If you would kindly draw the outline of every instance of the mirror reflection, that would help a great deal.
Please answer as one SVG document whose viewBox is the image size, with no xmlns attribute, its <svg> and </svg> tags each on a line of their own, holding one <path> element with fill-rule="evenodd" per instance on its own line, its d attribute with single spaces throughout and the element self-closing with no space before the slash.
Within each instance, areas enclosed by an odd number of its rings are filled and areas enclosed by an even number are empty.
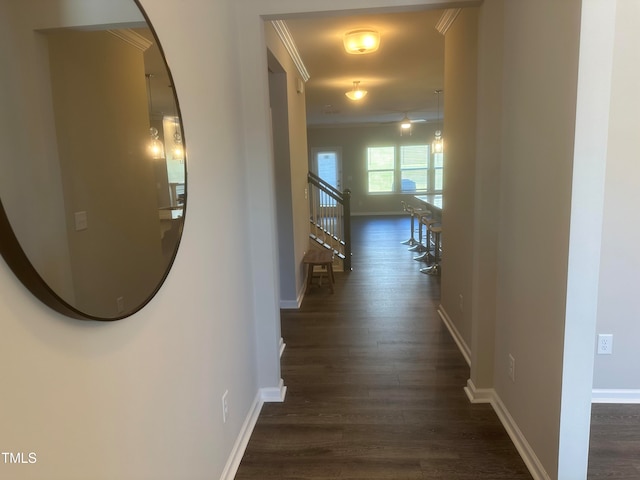
<svg viewBox="0 0 640 480">
<path fill-rule="evenodd" d="M 0 139 L 5 146 L 1 161 L 0 198 L 13 233 L 34 269 L 52 292 L 82 317 L 107 320 L 125 317 L 141 308 L 159 288 L 173 260 L 181 236 L 185 205 L 185 148 L 180 118 L 170 75 L 158 44 L 138 9 L 131 9 L 131 1 L 86 0 L 83 11 L 69 15 L 68 0 L 51 1 L 34 16 L 34 1 L 1 3 L 0 38 L 3 68 L 0 93 L 2 116 Z M 97 13 L 113 7 L 110 17 L 130 20 L 102 27 Z M 84 15 L 82 26 L 65 25 L 66 15 L 76 20 Z"/>
</svg>

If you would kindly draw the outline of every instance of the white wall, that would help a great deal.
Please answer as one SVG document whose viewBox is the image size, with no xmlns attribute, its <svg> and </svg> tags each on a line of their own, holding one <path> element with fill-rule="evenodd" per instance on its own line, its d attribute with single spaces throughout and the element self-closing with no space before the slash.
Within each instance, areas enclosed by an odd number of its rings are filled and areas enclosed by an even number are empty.
<svg viewBox="0 0 640 480">
<path fill-rule="evenodd" d="M 598 355 L 595 359 L 594 388 L 610 390 L 633 390 L 635 401 L 640 401 L 640 374 L 637 367 L 640 361 L 638 342 L 640 335 L 640 307 L 637 290 L 640 285 L 640 226 L 637 213 L 640 196 L 639 192 L 640 164 L 637 160 L 637 153 L 640 149 L 640 137 L 637 133 L 640 108 L 640 93 L 637 88 L 640 83 L 640 51 L 637 47 L 640 43 L 640 33 L 637 27 L 640 21 L 640 4 L 632 0 L 615 1 L 615 33 L 611 85 L 611 108 L 609 114 L 608 144 L 604 206 L 602 230 L 602 248 L 598 302 L 597 333 L 610 333 L 614 335 L 614 350 L 611 356 Z"/>
</svg>

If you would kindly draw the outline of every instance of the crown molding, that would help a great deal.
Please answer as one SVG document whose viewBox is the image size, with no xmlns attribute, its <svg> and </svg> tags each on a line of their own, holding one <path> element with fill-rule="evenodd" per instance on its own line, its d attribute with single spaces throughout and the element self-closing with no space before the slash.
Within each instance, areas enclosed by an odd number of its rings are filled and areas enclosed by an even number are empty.
<svg viewBox="0 0 640 480">
<path fill-rule="evenodd" d="M 310 76 L 298 51 L 292 36 L 286 24 L 283 20 L 275 20 L 271 22 L 278 35 L 292 59 L 301 77 L 305 82 L 309 80 Z"/>
<path fill-rule="evenodd" d="M 441 16 L 435 27 L 437 31 L 443 35 L 445 35 L 448 30 L 451 26 L 457 17 L 461 10 L 460 8 L 456 8 L 452 9 L 446 9 Z"/>
<path fill-rule="evenodd" d="M 143 36 L 130 29 L 119 29 L 117 30 L 108 30 L 109 33 L 117 37 L 136 48 L 144 52 L 154 43 Z"/>
</svg>

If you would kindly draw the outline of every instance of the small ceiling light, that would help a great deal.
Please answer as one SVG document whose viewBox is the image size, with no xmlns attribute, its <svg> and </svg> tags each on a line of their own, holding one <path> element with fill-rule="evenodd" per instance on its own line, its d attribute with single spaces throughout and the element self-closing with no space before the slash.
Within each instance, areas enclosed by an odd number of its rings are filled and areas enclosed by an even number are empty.
<svg viewBox="0 0 640 480">
<path fill-rule="evenodd" d="M 367 91 L 365 90 L 360 89 L 359 84 L 361 83 L 358 81 L 354 81 L 352 90 L 349 91 L 344 94 L 351 100 L 356 101 L 363 99 L 362 98 L 367 95 Z"/>
<path fill-rule="evenodd" d="M 380 34 L 375 29 L 361 29 L 353 30 L 345 33 L 343 41 L 346 52 L 350 54 L 366 54 L 374 52 L 378 49 L 380 42 Z"/>
<path fill-rule="evenodd" d="M 412 123 L 411 121 L 405 113 L 405 117 L 401 120 L 400 125 L 400 132 L 401 136 L 405 136 L 406 135 L 411 136 L 412 132 Z"/>
</svg>

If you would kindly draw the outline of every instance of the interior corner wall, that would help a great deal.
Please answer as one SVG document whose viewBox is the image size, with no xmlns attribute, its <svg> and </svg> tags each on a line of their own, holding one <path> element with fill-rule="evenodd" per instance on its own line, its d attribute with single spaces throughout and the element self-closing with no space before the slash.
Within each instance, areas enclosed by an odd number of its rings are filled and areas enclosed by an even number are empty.
<svg viewBox="0 0 640 480">
<path fill-rule="evenodd" d="M 640 137 L 637 133 L 640 108 L 640 93 L 637 87 L 640 81 L 640 51 L 637 47 L 640 43 L 640 32 L 637 27 L 640 22 L 640 4 L 632 0 L 617 0 L 616 5 L 616 32 L 614 42 L 609 131 L 605 186 L 597 323 L 597 333 L 613 335 L 613 355 L 596 355 L 594 367 L 594 388 L 605 390 L 628 390 L 632 395 L 626 399 L 640 401 L 640 377 L 637 366 L 640 362 L 638 343 L 640 336 L 640 305 L 637 299 L 637 288 L 640 283 L 640 224 L 637 220 L 637 206 L 640 200 L 637 180 L 640 176 L 640 164 L 637 160 L 637 153 L 640 149 Z"/>
<path fill-rule="evenodd" d="M 298 92 L 297 85 L 300 75 L 288 52 L 277 35 L 271 22 L 265 21 L 264 26 L 267 47 L 283 71 L 275 75 L 282 75 L 281 81 L 279 105 L 272 104 L 273 120 L 272 131 L 280 134 L 280 147 L 275 151 L 276 177 L 278 204 L 278 243 L 280 259 L 280 283 L 282 287 L 280 294 L 280 302 L 282 306 L 297 305 L 304 290 L 305 271 L 302 259 L 309 246 L 309 205 L 306 195 L 307 189 L 308 159 L 306 121 L 306 108 L 304 92 Z M 282 143 L 286 138 L 286 145 Z"/>
<path fill-rule="evenodd" d="M 495 391 L 551 479 L 557 478 L 564 344 L 570 211 L 572 184 L 573 148 L 575 125 L 581 1 L 542 0 L 534 2 L 504 2 L 504 77 L 502 103 L 502 159 L 500 175 L 500 227 L 498 247 L 496 322 Z M 509 354 L 515 359 L 515 376 L 513 381 L 508 374 Z"/>
<path fill-rule="evenodd" d="M 467 346 L 471 344 L 473 243 L 474 235 L 474 201 L 476 164 L 476 130 L 478 29 L 476 8 L 463 9 L 445 35 L 444 104 L 444 162 L 445 168 L 443 192 L 442 239 L 443 250 L 441 307 L 454 324 Z"/>
</svg>

